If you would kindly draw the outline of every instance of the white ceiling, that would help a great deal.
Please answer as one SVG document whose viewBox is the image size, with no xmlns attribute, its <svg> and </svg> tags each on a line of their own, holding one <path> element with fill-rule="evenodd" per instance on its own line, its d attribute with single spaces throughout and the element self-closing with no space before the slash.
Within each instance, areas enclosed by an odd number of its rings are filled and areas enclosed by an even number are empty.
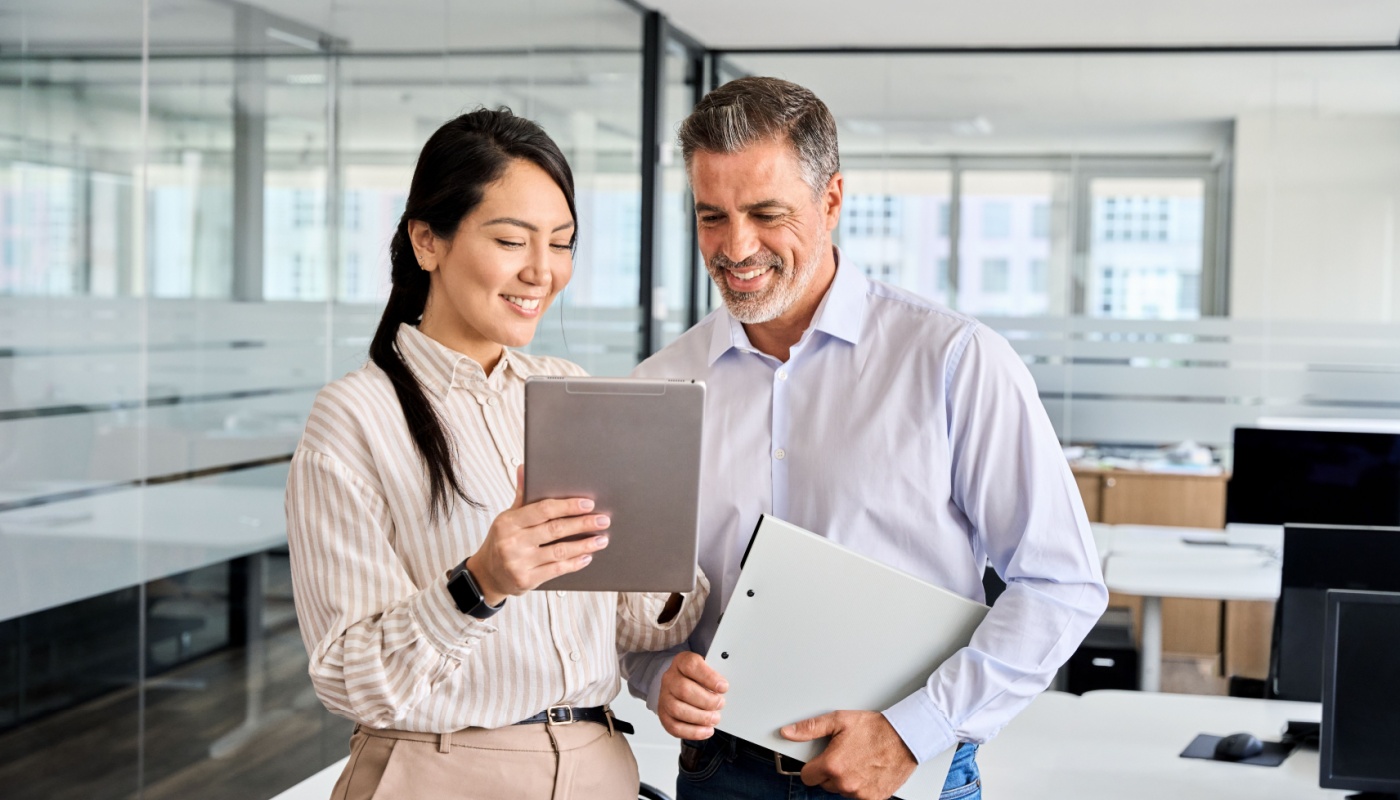
<svg viewBox="0 0 1400 800">
<path fill-rule="evenodd" d="M 1323 44 L 1397 45 L 1400 40 L 1400 0 L 1070 0 L 755 0 L 643 0 L 683 30 L 711 48 L 856 46 L 865 47 L 1278 45 Z"/>
<path fill-rule="evenodd" d="M 1228 136 L 1228 123 L 1247 113 L 1299 113 L 1315 116 L 1400 115 L 1400 53 L 1081 55 L 735 55 L 732 62 L 748 73 L 783 77 L 808 87 L 826 102 L 841 124 L 843 149 L 915 153 L 1167 151 L 1213 152 Z"/>
</svg>

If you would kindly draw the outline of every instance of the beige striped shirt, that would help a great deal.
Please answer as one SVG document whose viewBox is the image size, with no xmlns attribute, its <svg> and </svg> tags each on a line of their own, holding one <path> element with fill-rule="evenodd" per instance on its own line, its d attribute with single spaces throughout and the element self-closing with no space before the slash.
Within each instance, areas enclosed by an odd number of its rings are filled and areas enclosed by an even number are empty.
<svg viewBox="0 0 1400 800">
<path fill-rule="evenodd" d="M 531 375 L 583 375 L 572 362 L 507 350 L 489 378 L 475 361 L 436 342 L 409 325 L 400 326 L 396 346 L 452 434 L 462 486 L 485 510 L 458 502 L 451 514 L 429 523 L 426 473 L 387 375 L 372 362 L 325 387 L 317 397 L 293 460 L 287 490 L 287 517 L 297 615 L 310 660 L 309 673 L 320 699 L 333 712 L 373 727 L 435 732 L 512 724 L 557 703 L 594 707 L 611 701 L 619 690 L 618 653 L 668 648 L 684 640 L 697 621 L 709 588 L 704 576 L 671 623 L 657 624 L 667 594 L 536 591 L 510 598 L 502 612 L 485 621 L 460 613 L 446 587 L 447 572 L 481 546 L 495 517 L 514 502 L 516 468 L 523 456 L 524 380 Z"/>
</svg>

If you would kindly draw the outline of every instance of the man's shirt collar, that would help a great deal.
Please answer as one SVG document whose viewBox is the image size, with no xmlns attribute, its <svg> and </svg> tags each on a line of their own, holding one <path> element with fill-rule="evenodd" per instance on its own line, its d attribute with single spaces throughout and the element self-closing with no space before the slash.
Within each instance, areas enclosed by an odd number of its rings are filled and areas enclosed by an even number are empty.
<svg viewBox="0 0 1400 800">
<path fill-rule="evenodd" d="M 836 273 L 813 318 L 810 328 L 854 345 L 858 344 L 864 316 L 869 285 L 868 280 L 853 263 L 844 265 L 839 248 L 833 248 L 837 266 Z M 712 365 L 729 350 L 736 349 L 745 352 L 756 352 L 741 323 L 731 315 L 727 307 L 722 307 L 713 325 L 707 363 Z"/>
</svg>

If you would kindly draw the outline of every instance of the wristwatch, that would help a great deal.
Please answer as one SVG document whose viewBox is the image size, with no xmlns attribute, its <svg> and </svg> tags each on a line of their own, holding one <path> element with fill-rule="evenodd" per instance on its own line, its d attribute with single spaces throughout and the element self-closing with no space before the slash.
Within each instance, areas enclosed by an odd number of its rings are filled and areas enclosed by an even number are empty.
<svg viewBox="0 0 1400 800">
<path fill-rule="evenodd" d="M 486 619 L 497 613 L 505 604 L 504 598 L 498 606 L 492 606 L 487 603 L 481 591 L 467 567 L 465 561 L 453 570 L 447 583 L 447 587 L 460 611 L 478 619 Z"/>
</svg>

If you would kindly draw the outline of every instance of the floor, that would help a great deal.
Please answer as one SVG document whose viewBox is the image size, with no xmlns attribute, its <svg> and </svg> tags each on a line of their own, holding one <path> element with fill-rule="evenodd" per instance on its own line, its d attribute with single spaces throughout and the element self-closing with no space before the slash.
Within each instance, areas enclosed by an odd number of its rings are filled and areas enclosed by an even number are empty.
<svg viewBox="0 0 1400 800">
<path fill-rule="evenodd" d="M 294 619 L 285 556 L 269 564 L 269 585 L 262 659 L 250 658 L 247 648 L 226 649 L 149 680 L 144 693 L 129 687 L 0 736 L 0 781 L 6 800 L 96 800 L 138 798 L 142 800 L 266 800 L 346 755 L 352 724 L 325 711 L 313 693 L 306 673 L 307 659 Z M 244 724 L 252 707 L 259 723 L 242 742 L 222 739 Z"/>
</svg>

